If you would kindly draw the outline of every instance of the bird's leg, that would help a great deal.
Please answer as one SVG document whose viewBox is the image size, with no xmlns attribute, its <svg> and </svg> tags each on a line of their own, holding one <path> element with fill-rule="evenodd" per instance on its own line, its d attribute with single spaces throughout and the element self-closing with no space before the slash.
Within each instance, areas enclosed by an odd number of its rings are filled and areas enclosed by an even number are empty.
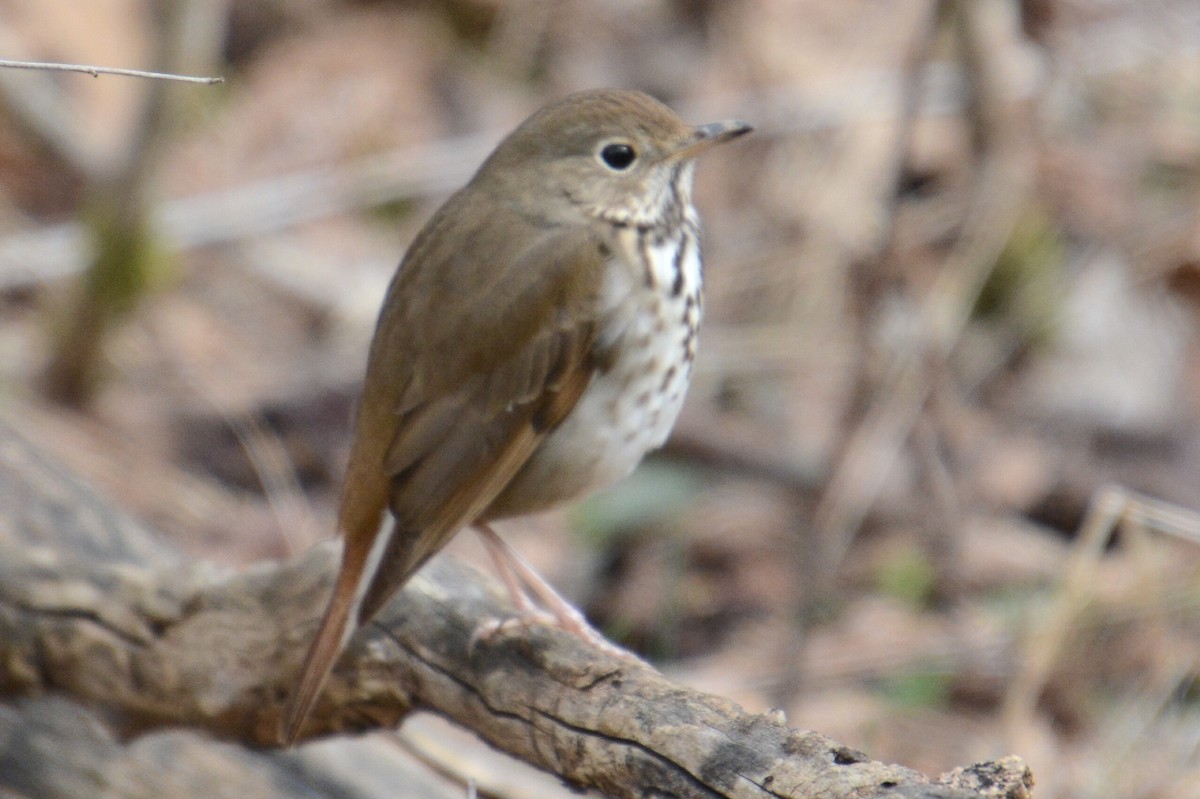
<svg viewBox="0 0 1200 799">
<path fill-rule="evenodd" d="M 551 614 L 559 627 L 607 653 L 626 659 L 632 659 L 632 655 L 610 642 L 591 626 L 581 612 L 560 595 L 510 546 L 488 525 L 479 523 L 476 528 L 513 599 L 514 603 L 522 614 L 537 617 L 541 615 L 517 580 L 526 584 Z"/>
<path fill-rule="evenodd" d="M 523 615 L 535 615 L 538 609 L 523 588 L 512 564 L 516 555 L 489 526 L 481 524 L 477 526 L 478 533 L 487 550 L 496 571 L 504 584 L 515 607 Z"/>
</svg>

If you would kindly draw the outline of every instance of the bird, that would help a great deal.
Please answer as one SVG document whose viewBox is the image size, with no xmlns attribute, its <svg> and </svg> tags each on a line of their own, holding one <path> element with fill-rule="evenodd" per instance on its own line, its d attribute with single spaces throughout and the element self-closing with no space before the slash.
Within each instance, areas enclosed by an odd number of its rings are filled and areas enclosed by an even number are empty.
<svg viewBox="0 0 1200 799">
<path fill-rule="evenodd" d="M 680 411 L 693 368 L 703 301 L 700 223 L 691 195 L 697 155 L 753 129 L 739 119 L 693 126 L 660 101 L 634 90 L 598 89 L 573 93 L 536 111 L 500 142 L 468 183 L 437 210 L 411 243 L 385 294 L 370 349 L 336 521 L 345 543 L 332 595 L 281 718 L 281 740 L 294 744 L 347 640 L 463 527 L 477 527 L 520 609 L 533 606 L 519 591 L 518 574 L 571 632 L 598 637 L 575 610 L 526 567 L 491 529 L 490 522 L 551 508 L 610 485 L 629 474 L 647 452 L 663 445 Z"/>
</svg>

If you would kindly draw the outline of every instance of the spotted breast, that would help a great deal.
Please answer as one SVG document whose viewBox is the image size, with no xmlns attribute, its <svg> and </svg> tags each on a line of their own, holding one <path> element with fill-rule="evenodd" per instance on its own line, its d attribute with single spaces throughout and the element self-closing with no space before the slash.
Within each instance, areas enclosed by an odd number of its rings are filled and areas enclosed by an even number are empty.
<svg viewBox="0 0 1200 799">
<path fill-rule="evenodd" d="M 686 213 L 666 224 L 654 225 L 617 221 L 611 224 L 609 243 L 610 257 L 600 298 L 604 324 L 597 340 L 601 365 L 570 415 L 549 436 L 489 512 L 493 518 L 523 514 L 544 508 L 547 495 L 568 499 L 611 484 L 628 475 L 647 452 L 662 446 L 676 421 L 690 383 L 702 311 L 703 281 L 699 223 L 689 201 L 685 203 Z M 690 187 L 690 174 L 684 174 L 676 188 L 686 196 Z"/>
</svg>

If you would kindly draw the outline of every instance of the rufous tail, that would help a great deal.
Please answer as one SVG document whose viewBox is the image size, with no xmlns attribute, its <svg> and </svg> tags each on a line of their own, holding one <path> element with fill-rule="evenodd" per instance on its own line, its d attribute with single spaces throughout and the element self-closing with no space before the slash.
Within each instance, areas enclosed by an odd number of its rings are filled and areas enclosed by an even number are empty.
<svg viewBox="0 0 1200 799">
<path fill-rule="evenodd" d="M 391 535 L 391 529 L 378 530 L 371 549 L 365 553 L 348 547 L 345 551 L 335 586 L 318 631 L 308 652 L 297 684 L 288 699 L 281 720 L 280 739 L 283 744 L 290 747 L 296 742 L 303 726 L 323 688 L 346 643 L 359 626 L 359 610 L 366 588 L 371 582 L 379 566 L 380 555 Z"/>
</svg>

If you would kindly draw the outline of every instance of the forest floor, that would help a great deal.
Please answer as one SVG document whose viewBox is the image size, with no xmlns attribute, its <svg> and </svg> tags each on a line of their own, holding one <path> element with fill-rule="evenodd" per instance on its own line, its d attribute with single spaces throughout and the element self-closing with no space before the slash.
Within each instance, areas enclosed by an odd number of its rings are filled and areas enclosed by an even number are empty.
<svg viewBox="0 0 1200 799">
<path fill-rule="evenodd" d="M 463 183 L 498 137 L 544 101 L 579 87 L 617 85 L 650 89 L 695 122 L 744 117 L 758 130 L 700 165 L 696 193 L 705 223 L 707 302 L 696 380 L 675 436 L 628 481 L 571 509 L 501 524 L 500 531 L 615 640 L 642 653 L 675 679 L 759 710 L 783 707 L 791 723 L 927 773 L 1017 752 L 1034 768 L 1038 797 L 1200 797 L 1200 40 L 1200 16 L 1193 2 L 1087 2 L 979 3 L 970 16 L 930 25 L 930 2 L 531 3 L 308 3 L 236 2 L 213 69 L 227 78 L 223 86 L 170 88 L 171 123 L 155 151 L 147 191 L 164 232 L 143 293 L 103 334 L 101 365 L 85 403 L 73 409 L 45 398 L 44 373 L 73 305 L 87 252 L 70 235 L 103 200 L 137 126 L 146 84 L 118 78 L 54 77 L 72 131 L 62 143 L 3 87 L 10 115 L 0 117 L 0 414 L 111 498 L 190 554 L 231 568 L 297 553 L 331 534 L 353 407 L 379 302 L 406 244 L 450 190 Z M 156 33 L 141 3 L 17 2 L 4 25 L 25 58 L 112 64 L 149 59 Z M 450 554 L 485 563 L 474 536 L 461 535 Z"/>
</svg>

